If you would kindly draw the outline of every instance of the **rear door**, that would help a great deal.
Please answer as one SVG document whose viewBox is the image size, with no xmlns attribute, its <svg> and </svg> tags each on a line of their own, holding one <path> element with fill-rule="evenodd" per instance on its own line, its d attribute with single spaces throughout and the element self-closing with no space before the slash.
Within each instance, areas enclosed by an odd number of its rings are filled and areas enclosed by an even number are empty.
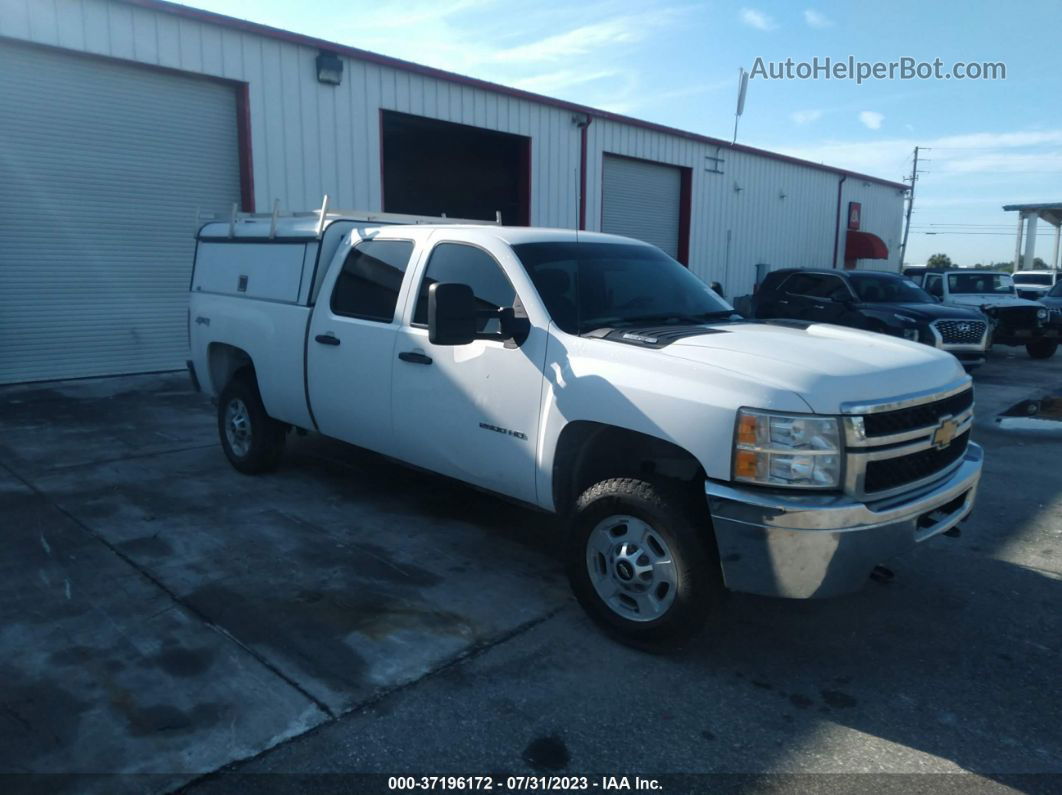
<svg viewBox="0 0 1062 795">
<path fill-rule="evenodd" d="M 469 285 L 482 308 L 521 307 L 520 299 L 502 263 L 511 268 L 521 268 L 512 250 L 500 241 L 483 241 L 471 233 L 446 230 L 446 237 L 435 243 L 418 278 L 417 292 L 409 296 L 407 311 L 411 321 L 399 330 L 395 352 L 393 398 L 397 455 L 413 464 L 529 502 L 535 502 L 536 449 L 547 333 L 533 323 L 528 336 L 518 347 L 512 340 L 480 339 L 463 346 L 437 346 L 429 342 L 427 324 L 427 291 L 431 283 L 457 282 Z M 481 333 L 499 332 L 498 320 L 482 321 Z"/>
<path fill-rule="evenodd" d="M 819 277 L 814 273 L 798 272 L 789 276 L 781 287 L 779 304 L 781 311 L 780 316 L 790 318 L 809 320 L 817 319 L 811 311 L 813 304 L 811 297 L 819 284 Z"/>
<path fill-rule="evenodd" d="M 398 321 L 396 312 L 405 274 L 415 250 L 414 240 L 400 237 L 385 239 L 378 238 L 360 241 L 348 251 L 341 268 L 333 268 L 324 281 L 311 319 L 307 345 L 307 375 L 310 404 L 317 426 L 322 433 L 376 451 L 392 453 L 391 374 Z"/>
<path fill-rule="evenodd" d="M 943 289 L 943 278 L 942 274 L 936 273 L 933 273 L 924 275 L 923 285 L 924 289 L 932 296 L 941 300 L 944 298 Z"/>
<path fill-rule="evenodd" d="M 806 309 L 804 317 L 817 322 L 846 325 L 846 316 L 849 311 L 845 301 L 853 298 L 852 294 L 844 280 L 837 276 L 822 274 L 806 274 L 813 278 L 813 282 L 807 286 L 807 291 L 804 297 Z"/>
</svg>

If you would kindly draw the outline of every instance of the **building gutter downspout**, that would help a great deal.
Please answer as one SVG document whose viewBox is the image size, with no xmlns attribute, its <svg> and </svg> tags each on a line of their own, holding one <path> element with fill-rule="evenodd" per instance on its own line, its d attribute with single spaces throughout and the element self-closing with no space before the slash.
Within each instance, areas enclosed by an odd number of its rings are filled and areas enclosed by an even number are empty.
<svg viewBox="0 0 1062 795">
<path fill-rule="evenodd" d="M 842 196 L 842 189 L 848 175 L 844 174 L 838 182 L 837 197 L 835 237 L 833 252 L 832 268 L 837 269 L 837 256 L 839 248 L 840 222 L 841 218 Z"/>
</svg>

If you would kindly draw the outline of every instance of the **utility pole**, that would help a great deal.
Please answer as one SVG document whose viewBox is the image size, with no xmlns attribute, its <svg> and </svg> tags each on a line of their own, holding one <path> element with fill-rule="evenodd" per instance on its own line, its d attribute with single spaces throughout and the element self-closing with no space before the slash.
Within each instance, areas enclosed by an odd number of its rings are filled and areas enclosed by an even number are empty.
<svg viewBox="0 0 1062 795">
<path fill-rule="evenodd" d="M 920 147 L 915 146 L 914 149 L 912 170 L 910 180 L 911 185 L 906 213 L 905 225 L 903 237 L 901 245 L 901 257 L 900 268 L 902 272 L 905 263 L 906 249 L 910 229 L 911 219 L 915 190 L 915 185 L 918 175 L 918 164 Z"/>
</svg>

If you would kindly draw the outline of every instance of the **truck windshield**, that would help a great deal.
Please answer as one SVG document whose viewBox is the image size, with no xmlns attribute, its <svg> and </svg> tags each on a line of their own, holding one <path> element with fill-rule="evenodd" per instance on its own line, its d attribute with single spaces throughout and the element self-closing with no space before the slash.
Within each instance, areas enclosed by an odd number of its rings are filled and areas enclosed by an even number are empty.
<svg viewBox="0 0 1062 795">
<path fill-rule="evenodd" d="M 734 314 L 732 307 L 688 270 L 659 250 L 648 245 L 609 243 L 541 242 L 514 245 L 513 248 L 539 292 L 554 322 L 567 333 L 579 334 L 603 327 L 644 323 L 699 323 L 726 318 Z"/>
<path fill-rule="evenodd" d="M 853 273 L 849 275 L 849 280 L 860 301 L 870 303 L 930 303 L 934 300 L 909 278 L 883 274 Z"/>
<path fill-rule="evenodd" d="M 990 273 L 979 273 L 975 271 L 970 273 L 952 273 L 947 275 L 949 292 L 953 294 L 1013 294 L 1015 290 L 1013 280 L 1009 274 Z"/>
</svg>

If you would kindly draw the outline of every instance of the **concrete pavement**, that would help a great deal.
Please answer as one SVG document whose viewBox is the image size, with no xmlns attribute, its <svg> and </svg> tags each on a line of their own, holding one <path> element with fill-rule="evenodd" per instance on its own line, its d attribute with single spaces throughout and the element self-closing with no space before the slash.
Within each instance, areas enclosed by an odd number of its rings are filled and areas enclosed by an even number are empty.
<svg viewBox="0 0 1062 795">
<path fill-rule="evenodd" d="M 0 488 L 6 552 L 0 584 L 0 649 L 6 690 L 0 706 L 0 771 L 157 774 L 157 779 L 69 780 L 70 788 L 165 790 L 184 784 L 204 792 L 314 786 L 326 780 L 265 774 L 622 773 L 977 773 L 960 781 L 990 786 L 1018 773 L 1062 775 L 1062 713 L 1057 696 L 1057 662 L 1062 652 L 1062 436 L 1000 430 L 993 417 L 1015 403 L 1062 388 L 1062 356 L 1041 363 L 1002 348 L 977 375 L 977 440 L 987 447 L 986 470 L 977 508 L 960 539 L 937 538 L 891 564 L 897 579 L 836 601 L 788 602 L 733 595 L 720 626 L 679 656 L 649 656 L 618 646 L 599 634 L 569 599 L 550 518 L 325 439 L 295 439 L 279 473 L 252 479 L 233 472 L 219 452 L 211 407 L 178 376 L 151 376 L 0 389 Z"/>
</svg>

